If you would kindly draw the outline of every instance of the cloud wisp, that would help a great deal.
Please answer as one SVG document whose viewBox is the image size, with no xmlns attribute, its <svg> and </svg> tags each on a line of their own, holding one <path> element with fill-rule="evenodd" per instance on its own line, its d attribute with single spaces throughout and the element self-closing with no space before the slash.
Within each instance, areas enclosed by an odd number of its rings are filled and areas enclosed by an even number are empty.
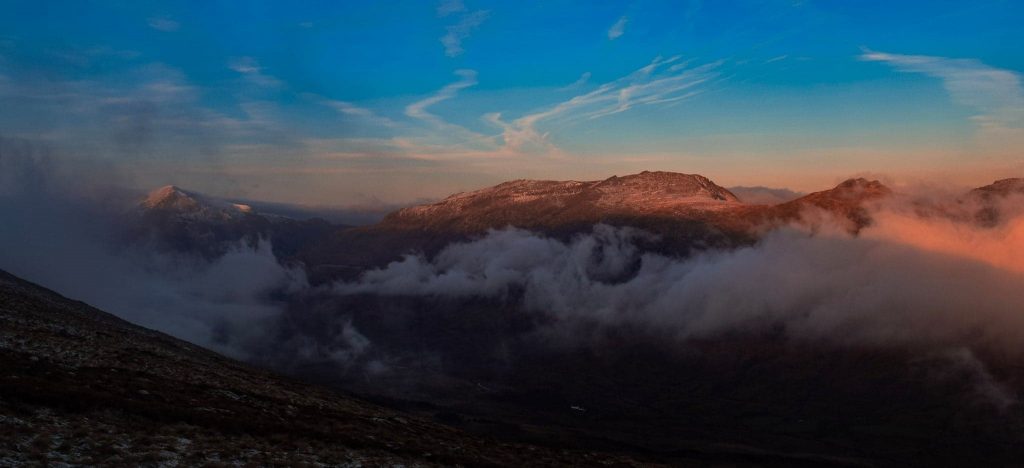
<svg viewBox="0 0 1024 468">
<path fill-rule="evenodd" d="M 579 78 L 574 82 L 560 89 L 566 91 L 576 89 L 585 85 L 591 80 L 592 73 L 588 71 L 581 74 Z"/>
<path fill-rule="evenodd" d="M 617 39 L 623 35 L 625 31 L 625 27 L 629 19 L 625 16 L 621 16 L 607 31 L 607 36 L 609 40 L 613 40 Z"/>
<path fill-rule="evenodd" d="M 924 74 L 941 80 L 945 88 L 955 103 L 968 107 L 978 112 L 972 119 L 984 130 L 1024 130 L 1024 91 L 1019 73 L 993 67 L 976 60 L 917 55 L 903 55 L 866 50 L 860 56 L 861 60 L 883 62 L 902 72 Z"/>
<path fill-rule="evenodd" d="M 293 135 L 285 131 L 274 104 L 256 98 L 271 90 L 283 89 L 283 84 L 263 72 L 263 68 L 257 61 L 243 57 L 226 61 L 225 66 L 238 74 L 231 81 L 238 88 L 236 113 L 223 112 L 208 103 L 209 89 L 190 80 L 182 70 L 159 63 L 139 64 L 127 61 L 115 81 L 103 77 L 80 79 L 55 76 L 44 79 L 22 70 L 14 70 L 7 80 L 0 80 L 0 98 L 11 111 L 6 119 L 39 119 L 49 122 L 47 133 L 7 133 L 32 139 L 47 139 L 53 147 L 65 150 L 65 155 L 86 165 L 111 161 L 119 162 L 128 170 L 146 171 L 169 161 L 178 161 L 184 169 L 213 165 L 236 153 L 235 145 L 243 142 L 246 146 L 245 156 L 251 158 L 259 150 L 263 155 L 281 151 L 285 143 L 295 143 Z"/>
<path fill-rule="evenodd" d="M 283 86 L 283 82 L 275 77 L 265 74 L 264 69 L 257 60 L 251 57 L 246 56 L 244 57 L 237 57 L 229 60 L 228 67 L 232 70 L 243 75 L 248 81 L 260 87 L 267 88 L 278 88 Z"/>
<path fill-rule="evenodd" d="M 445 16 L 457 12 L 462 13 L 456 23 L 446 26 L 446 33 L 439 39 L 445 50 L 445 54 L 449 57 L 456 57 L 463 54 L 465 50 L 462 45 L 463 41 L 489 17 L 489 11 L 481 10 L 465 13 L 465 7 L 459 2 L 455 7 L 442 5 L 438 10 L 440 16 Z"/>
<path fill-rule="evenodd" d="M 457 124 L 450 122 L 431 112 L 429 108 L 439 103 L 456 97 L 461 90 L 474 86 L 478 83 L 476 70 L 461 69 L 454 72 L 460 79 L 443 87 L 432 95 L 407 105 L 403 111 L 406 116 L 426 124 L 432 131 L 430 136 L 443 135 L 445 140 L 450 141 L 453 137 L 456 141 L 455 148 L 478 147 L 489 144 L 491 138 Z M 439 147 L 435 144 L 427 143 L 423 144 L 417 143 L 412 139 L 400 138 L 396 142 L 407 149 L 421 150 L 426 153 L 445 152 L 452 152 L 454 148 L 449 144 L 443 144 Z"/>
<path fill-rule="evenodd" d="M 578 81 L 560 91 L 577 91 L 574 97 L 507 122 L 501 112 L 485 113 L 482 121 L 500 129 L 500 134 L 487 134 L 447 120 L 430 109 L 437 104 L 456 98 L 460 92 L 478 84 L 476 71 L 465 69 L 456 70 L 458 80 L 443 87 L 431 95 L 407 105 L 403 114 L 421 125 L 402 127 L 414 132 L 388 139 L 376 140 L 374 152 L 391 157 L 406 157 L 422 160 L 457 160 L 469 163 L 480 163 L 484 161 L 520 159 L 525 156 L 544 157 L 554 160 L 564 157 L 566 153 L 551 140 L 550 126 L 563 127 L 622 113 L 641 106 L 671 106 L 700 94 L 708 84 L 718 78 L 721 61 L 692 66 L 679 55 L 665 59 L 659 56 L 646 65 L 618 79 L 600 84 L 589 84 L 592 76 L 589 72 L 583 74 Z M 372 111 L 345 104 L 330 104 L 341 112 L 351 115 L 361 115 L 369 119 Z"/>
<path fill-rule="evenodd" d="M 342 115 L 358 119 L 377 125 L 385 127 L 394 127 L 398 124 L 389 118 L 379 115 L 367 108 L 361 107 L 349 102 L 345 101 L 324 99 L 322 102 L 326 105 L 334 109 Z"/>
<path fill-rule="evenodd" d="M 153 29 L 164 32 L 176 32 L 180 27 L 180 23 L 172 19 L 165 17 L 152 17 L 147 20 L 148 26 Z"/>
<path fill-rule="evenodd" d="M 452 14 L 459 13 L 466 11 L 466 8 L 462 0 L 442 0 L 437 7 L 437 15 L 440 17 L 446 17 Z"/>
<path fill-rule="evenodd" d="M 473 70 L 465 69 L 461 69 L 454 72 L 460 79 L 453 83 L 446 85 L 434 94 L 424 99 L 415 102 L 405 107 L 405 114 L 410 117 L 442 127 L 446 125 L 446 122 L 426 109 L 440 102 L 454 98 L 460 90 L 473 86 L 477 84 L 477 73 Z"/>
<path fill-rule="evenodd" d="M 627 111 L 637 106 L 671 104 L 693 97 L 701 92 L 700 86 L 716 79 L 721 62 L 714 62 L 687 69 L 686 62 L 680 62 L 682 56 L 676 56 L 665 59 L 659 56 L 647 65 L 622 78 L 600 85 L 594 90 L 573 97 L 541 111 L 525 115 L 510 122 L 503 121 L 501 113 L 492 113 L 485 116 L 486 121 L 502 128 L 504 145 L 514 151 L 549 150 L 553 147 L 549 140 L 549 135 L 538 130 L 537 125 L 542 122 L 569 123 L 600 118 Z"/>
</svg>

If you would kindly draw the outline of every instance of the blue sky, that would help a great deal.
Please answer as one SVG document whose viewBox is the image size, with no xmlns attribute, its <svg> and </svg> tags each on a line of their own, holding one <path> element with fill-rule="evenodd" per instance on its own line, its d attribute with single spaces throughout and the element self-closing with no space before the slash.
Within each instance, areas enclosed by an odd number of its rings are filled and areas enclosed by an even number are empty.
<svg viewBox="0 0 1024 468">
<path fill-rule="evenodd" d="M 0 136 L 38 142 L 77 170 L 100 170 L 120 174 L 125 184 L 143 188 L 172 182 L 212 193 L 306 203 L 342 205 L 406 201 L 480 187 L 511 178 L 591 179 L 651 169 L 702 173 L 723 184 L 769 185 L 813 191 L 855 173 L 885 174 L 898 179 L 945 178 L 969 185 L 1023 172 L 1024 96 L 1021 85 L 1024 6 L 1014 1 L 718 1 L 374 2 L 5 2 L 0 22 Z"/>
</svg>

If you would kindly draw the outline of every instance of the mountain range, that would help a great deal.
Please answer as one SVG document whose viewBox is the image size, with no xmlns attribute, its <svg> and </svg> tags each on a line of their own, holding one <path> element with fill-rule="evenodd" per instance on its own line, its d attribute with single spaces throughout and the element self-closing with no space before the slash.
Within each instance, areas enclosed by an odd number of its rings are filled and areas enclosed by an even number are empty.
<svg viewBox="0 0 1024 468">
<path fill-rule="evenodd" d="M 644 172 L 600 181 L 514 181 L 471 192 L 456 194 L 438 202 L 401 209 L 388 215 L 378 224 L 335 231 L 321 243 L 313 244 L 298 254 L 315 280 L 342 277 L 395 260 L 411 250 L 431 255 L 453 242 L 468 240 L 494 229 L 517 227 L 564 239 L 589 230 L 598 223 L 639 228 L 660 237 L 646 248 L 675 255 L 687 255 L 693 251 L 711 248 L 728 248 L 751 244 L 767 229 L 799 220 L 809 209 L 825 210 L 848 222 L 850 230 L 856 230 L 868 223 L 867 206 L 891 194 L 891 190 L 877 181 L 850 179 L 833 188 L 774 205 L 746 204 L 727 189 L 700 175 L 663 172 Z"/>
<path fill-rule="evenodd" d="M 173 186 L 156 189 L 139 203 L 129 237 L 134 241 L 151 241 L 171 250 L 199 253 L 208 257 L 220 255 L 240 240 L 251 244 L 262 238 L 270 241 L 278 258 L 303 263 L 314 283 L 354 277 L 368 268 L 383 266 L 409 252 L 422 252 L 429 257 L 454 242 L 465 241 L 485 234 L 488 230 L 516 227 L 567 240 L 599 223 L 640 228 L 659 237 L 644 247 L 656 251 L 684 256 L 699 250 L 750 245 L 773 228 L 827 213 L 845 224 L 854 233 L 871 223 L 869 210 L 899 194 L 877 180 L 849 179 L 832 188 L 772 204 L 748 203 L 702 175 L 646 171 L 594 181 L 517 180 L 470 192 L 457 193 L 439 201 L 398 209 L 372 225 L 352 226 L 333 224 L 319 218 L 300 219 L 262 212 L 248 204 L 209 197 Z M 966 218 L 989 227 L 998 221 L 995 204 L 1011 195 L 1024 193 L 1023 179 L 1005 179 L 964 193 L 958 206 L 935 206 L 919 201 L 920 209 L 956 219 Z"/>
<path fill-rule="evenodd" d="M 579 303 L 581 318 L 567 318 L 542 307 L 529 287 L 554 288 L 553 299 L 578 300 L 580 291 L 560 290 L 561 275 L 528 276 L 541 283 L 516 284 L 498 294 L 416 292 L 425 274 L 449 283 L 500 280 L 518 266 L 514 244 L 487 244 L 487 240 L 526 239 L 546 249 L 557 245 L 599 263 L 634 247 L 653 259 L 633 253 L 610 274 L 590 270 L 591 262 L 567 272 L 569 279 L 584 278 L 591 294 L 619 288 L 636 295 L 626 305 L 659 300 L 646 295 L 674 294 L 676 290 L 629 289 L 645 263 L 683 262 L 710 251 L 731 261 L 752 256 L 773 231 L 798 224 L 814 227 L 828 217 L 855 239 L 876 223 L 880 207 L 894 204 L 922 219 L 944 219 L 970 230 L 993 231 L 1018 205 L 1024 181 L 1004 179 L 943 201 L 899 192 L 877 180 L 853 178 L 820 192 L 773 204 L 744 203 L 735 193 L 698 174 L 645 172 L 593 181 L 516 180 L 392 212 L 375 224 L 351 226 L 263 213 L 250 204 L 215 199 L 168 186 L 139 202 L 130 215 L 134 242 L 149 243 L 174 252 L 214 258 L 233 245 L 269 240 L 280 262 L 305 269 L 312 285 L 308 290 L 272 293 L 285 308 L 250 357 L 250 364 L 355 395 L 411 417 L 517 446 L 541 445 L 587 453 L 621 454 L 626 463 L 797 465 L 884 466 L 981 462 L 1003 467 L 1020 458 L 1024 419 L 1015 400 L 1024 384 L 1021 355 L 998 348 L 971 330 L 959 348 L 867 345 L 825 340 L 794 340 L 786 324 L 767 321 L 695 338 L 676 337 L 671 320 L 663 327 L 624 322 L 610 327 L 588 317 L 608 312 L 603 303 Z M 742 290 L 722 288 L 767 303 L 793 285 L 771 274 L 793 274 L 804 283 L 815 283 L 782 264 Z M 506 269 L 452 274 L 432 260 L 459 242 L 489 250 L 461 250 L 471 265 L 494 257 Z M 626 247 L 604 240 L 594 225 L 641 229 Z M 386 293 L 358 286 L 409 267 L 396 292 Z M 810 305 L 827 293 L 862 302 L 857 284 L 838 284 L 833 290 L 804 292 Z M 818 274 L 842 276 L 860 260 L 854 255 Z M 707 284 L 696 296 L 713 303 L 732 303 Z M 347 354 L 341 346 L 354 336 L 367 348 Z M 892 282 L 905 278 L 899 271 L 877 271 Z M 727 287 L 737 273 L 748 276 L 749 270 L 716 277 Z M 805 302 L 784 303 L 802 317 Z M 842 244 L 815 253 L 812 264 Z M 679 303 L 677 314 L 689 313 L 690 304 Z M 879 310 L 885 318 L 905 311 Z"/>
</svg>

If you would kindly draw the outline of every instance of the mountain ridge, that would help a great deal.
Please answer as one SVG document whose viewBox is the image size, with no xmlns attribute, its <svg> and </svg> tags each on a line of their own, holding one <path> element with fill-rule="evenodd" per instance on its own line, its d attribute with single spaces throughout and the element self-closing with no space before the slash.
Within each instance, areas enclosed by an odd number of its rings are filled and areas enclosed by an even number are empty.
<svg viewBox="0 0 1024 468">
<path fill-rule="evenodd" d="M 596 224 L 637 227 L 661 237 L 650 247 L 668 254 L 687 256 L 692 251 L 713 248 L 730 248 L 755 243 L 765 232 L 790 223 L 819 222 L 814 212 L 830 213 L 853 234 L 871 224 L 871 211 L 896 193 L 877 179 L 850 178 L 828 189 L 802 195 L 794 199 L 772 204 L 746 203 L 730 191 L 703 175 L 656 171 L 643 172 L 588 181 L 518 179 L 475 190 L 456 193 L 438 201 L 397 209 L 375 224 L 353 227 L 311 223 L 303 221 L 272 222 L 254 211 L 229 222 L 198 223 L 192 218 L 154 216 L 158 231 L 174 233 L 169 237 L 178 245 L 190 246 L 210 237 L 226 241 L 264 236 L 275 242 L 275 252 L 305 264 L 315 280 L 329 280 L 356 275 L 367 268 L 382 266 L 415 251 L 430 256 L 453 242 L 470 240 L 491 230 L 514 227 L 564 239 L 588 231 Z M 1024 189 L 1022 179 L 1004 179 L 971 191 L 972 196 L 988 204 Z M 985 208 L 975 217 L 980 225 L 990 226 L 999 221 Z M 290 242 L 293 232 L 303 232 L 302 242 Z M 277 242 L 289 243 L 279 250 Z M 185 194 L 192 193 L 172 186 Z"/>
<path fill-rule="evenodd" d="M 702 175 L 645 171 L 637 174 L 591 181 L 564 181 L 520 179 L 473 191 L 454 194 L 438 202 L 400 209 L 385 217 L 384 223 L 431 222 L 425 218 L 442 216 L 448 218 L 484 211 L 491 216 L 502 216 L 497 211 L 509 206 L 533 208 L 549 212 L 561 210 L 593 210 L 609 212 L 621 212 L 631 210 L 643 213 L 667 212 L 685 210 L 726 208 L 741 203 L 735 195 Z"/>
<path fill-rule="evenodd" d="M 473 191 L 456 193 L 440 201 L 396 210 L 376 224 L 335 231 L 322 242 L 299 253 L 299 257 L 311 271 L 311 280 L 324 281 L 357 274 L 364 269 L 381 266 L 413 251 L 431 256 L 453 242 L 469 240 L 490 230 L 514 227 L 564 239 L 590 231 L 596 223 L 639 228 L 660 237 L 648 247 L 666 253 L 685 256 L 696 250 L 737 247 L 755 242 L 766 229 L 800 220 L 807 210 L 827 210 L 848 221 L 852 233 L 871 222 L 864 205 L 892 194 L 881 182 L 862 179 L 850 179 L 830 189 L 806 195 L 795 200 L 774 205 L 746 204 L 728 190 L 699 174 L 645 171 L 640 173 L 591 181 L 515 180 Z"/>
</svg>

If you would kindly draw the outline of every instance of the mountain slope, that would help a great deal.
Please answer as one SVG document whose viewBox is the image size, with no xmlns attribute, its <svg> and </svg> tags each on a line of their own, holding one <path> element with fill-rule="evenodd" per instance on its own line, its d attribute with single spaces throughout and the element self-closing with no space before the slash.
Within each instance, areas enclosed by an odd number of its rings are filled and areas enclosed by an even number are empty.
<svg viewBox="0 0 1024 468">
<path fill-rule="evenodd" d="M 453 465 L 594 464 L 599 459 L 628 464 L 633 462 L 605 454 L 557 452 L 536 447 L 517 446 L 481 439 L 423 419 L 385 409 L 314 386 L 302 384 L 255 369 L 162 334 L 136 326 L 0 271 L 0 456 L 0 465 L 62 463 L 109 466 L 179 464 L 198 465 L 234 462 L 264 465 L 288 463 Z"/>
</svg>

